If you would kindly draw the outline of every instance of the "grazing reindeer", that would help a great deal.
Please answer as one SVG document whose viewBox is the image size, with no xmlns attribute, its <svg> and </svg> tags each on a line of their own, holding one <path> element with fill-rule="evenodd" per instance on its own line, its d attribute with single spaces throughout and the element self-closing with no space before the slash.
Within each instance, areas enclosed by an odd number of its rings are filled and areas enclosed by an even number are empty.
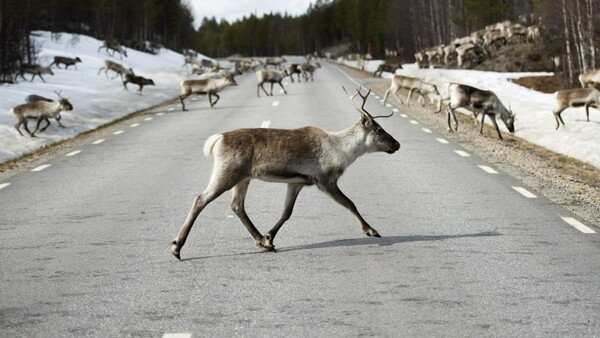
<svg viewBox="0 0 600 338">
<path fill-rule="evenodd" d="M 259 97 L 259 88 L 262 88 L 266 95 L 272 96 L 273 87 L 274 83 L 278 83 L 283 90 L 286 95 L 288 93 L 283 86 L 282 81 L 285 74 L 280 71 L 263 69 L 265 70 L 260 70 L 256 72 L 258 80 L 257 91 L 257 97 Z M 263 85 L 266 81 L 271 84 L 270 94 L 265 90 Z"/>
<path fill-rule="evenodd" d="M 509 131 L 513 134 L 515 116 L 510 110 L 505 107 L 495 94 L 491 91 L 482 90 L 466 85 L 453 83 L 448 86 L 448 92 L 450 104 L 448 105 L 446 110 L 448 129 L 452 133 L 451 120 L 451 116 L 455 124 L 454 130 L 457 131 L 458 124 L 455 113 L 455 109 L 460 108 L 466 108 L 472 112 L 476 121 L 478 114 L 482 112 L 482 116 L 479 134 L 483 135 L 483 126 L 486 115 L 489 115 L 500 139 L 503 140 L 496 121 L 496 117 L 500 117 Z"/>
<path fill-rule="evenodd" d="M 139 87 L 138 91 L 142 94 L 143 86 L 148 85 L 155 85 L 152 79 L 148 79 L 141 76 L 138 76 L 132 73 L 131 74 L 127 73 L 129 74 L 125 74 L 125 78 L 123 81 L 124 89 L 128 91 L 127 84 L 128 83 L 130 83 L 137 84 Z"/>
<path fill-rule="evenodd" d="M 126 49 L 117 42 L 118 41 L 105 40 L 103 44 L 98 48 L 98 52 L 100 52 L 100 50 L 104 48 L 105 49 L 107 54 L 111 56 L 114 56 L 115 52 L 119 53 L 120 60 L 121 58 L 122 60 L 122 56 L 128 57 L 127 54 Z"/>
<path fill-rule="evenodd" d="M 44 74 L 54 75 L 54 74 L 50 68 L 50 66 L 46 67 L 43 67 L 39 65 L 35 64 L 21 64 L 19 67 L 19 75 L 16 77 L 20 76 L 25 80 L 26 80 L 24 76 L 25 73 L 30 74 L 32 74 L 32 78 L 31 78 L 30 82 L 32 82 L 36 75 L 40 77 L 41 78 L 43 82 L 45 82 L 44 77 L 43 79 L 42 74 L 46 75 Z"/>
<path fill-rule="evenodd" d="M 404 88 L 409 90 L 409 91 L 406 103 L 408 105 L 413 92 L 418 93 L 423 100 L 426 95 L 435 95 L 440 96 L 436 86 L 432 84 L 425 82 L 418 78 L 411 77 L 400 75 L 396 75 L 391 79 L 391 83 L 390 87 L 386 92 L 382 103 L 385 104 L 390 93 L 390 92 L 399 100 L 401 104 L 405 104 L 398 95 L 397 95 L 400 89 Z"/>
<path fill-rule="evenodd" d="M 557 107 L 553 112 L 556 122 L 556 130 L 560 127 L 559 120 L 564 128 L 565 124 L 560 114 L 568 107 L 585 107 L 587 120 L 589 123 L 589 107 L 593 106 L 600 111 L 600 91 L 592 87 L 584 88 L 561 90 L 554 93 L 557 103 Z"/>
<path fill-rule="evenodd" d="M 306 186 L 315 185 L 352 213 L 358 220 L 364 233 L 368 236 L 380 237 L 379 233 L 367 223 L 358 211 L 355 204 L 339 190 L 337 182 L 346 169 L 361 155 L 372 152 L 386 152 L 390 155 L 400 148 L 400 144 L 376 122 L 375 118 L 384 116 L 371 116 L 364 108 L 369 92 L 363 96 L 359 89 L 354 96 L 349 96 L 352 104 L 361 115 L 360 121 L 347 129 L 337 132 L 329 132 L 316 127 L 306 127 L 298 129 L 238 129 L 209 137 L 204 146 L 204 153 L 207 157 L 212 153 L 214 157 L 213 171 L 207 188 L 195 199 L 191 209 L 178 235 L 171 243 L 171 253 L 180 260 L 180 252 L 197 217 L 207 205 L 226 191 L 233 188 L 232 209 L 253 237 L 256 245 L 269 251 L 276 251 L 273 242 L 278 231 L 291 215 L 298 193 Z M 254 226 L 244 209 L 244 202 L 249 183 L 253 179 L 286 183 L 288 187 L 283 214 L 277 223 L 263 236 Z M 360 109 L 352 100 L 359 94 L 363 101 Z"/>
<path fill-rule="evenodd" d="M 582 89 L 583 88 L 590 87 L 590 86 L 598 88 L 600 87 L 600 70 L 593 70 L 586 73 L 581 74 L 578 78 L 581 84 Z"/>
<path fill-rule="evenodd" d="M 40 101 L 50 102 L 54 102 L 54 100 L 34 94 L 33 94 L 26 96 L 25 102 L 28 103 L 32 103 Z M 59 111 L 59 113 L 54 116 L 55 119 L 58 124 L 61 128 L 65 128 L 65 126 L 61 124 L 60 119 L 62 118 Z M 49 119 L 45 117 L 44 121 L 46 122 L 46 126 L 41 129 L 40 128 L 40 133 L 44 131 L 49 127 L 50 123 Z M 26 120 L 25 125 L 27 122 Z"/>
<path fill-rule="evenodd" d="M 55 101 L 49 102 L 42 100 L 35 102 L 22 104 L 11 109 L 11 112 L 14 114 L 17 121 L 15 127 L 20 134 L 24 136 L 20 130 L 20 126 L 24 125 L 25 130 L 29 133 L 31 137 L 35 137 L 35 134 L 39 128 L 40 124 L 44 119 L 48 124 L 44 129 L 49 125 L 48 118 L 55 118 L 59 115 L 61 111 L 70 111 L 74 108 L 66 98 L 62 96 L 62 92 L 57 92 L 60 101 L 54 102 Z M 28 119 L 36 120 L 36 127 L 33 132 L 30 132 L 27 126 L 27 121 Z"/>
<path fill-rule="evenodd" d="M 82 62 L 80 58 L 78 57 L 74 58 L 58 56 L 54 56 L 54 61 L 48 66 L 50 67 L 55 64 L 60 69 L 59 65 L 64 63 L 66 69 L 71 65 L 75 66 L 75 70 L 77 67 L 76 63 L 81 62 Z"/>
<path fill-rule="evenodd" d="M 381 63 L 373 73 L 373 77 L 381 76 L 383 72 L 389 72 L 393 74 L 395 74 L 396 69 L 402 69 L 402 66 L 398 63 L 383 63 L 382 65 Z"/>
<path fill-rule="evenodd" d="M 194 80 L 185 80 L 180 83 L 181 91 L 179 96 L 182 106 L 182 110 L 186 111 L 184 99 L 193 94 L 199 95 L 204 94 L 208 95 L 211 108 L 217 103 L 220 97 L 217 93 L 226 87 L 232 85 L 233 83 L 230 78 L 224 77 L 214 78 L 216 77 L 207 77 L 209 78 Z M 216 100 L 212 102 L 212 96 L 216 96 Z"/>
<path fill-rule="evenodd" d="M 108 78 L 108 71 L 111 70 L 115 72 L 115 76 L 110 79 L 113 79 L 120 75 L 122 80 L 124 75 L 131 74 L 133 75 L 133 71 L 131 68 L 127 69 L 125 67 L 118 63 L 109 60 L 105 60 L 104 63 L 103 67 L 99 68 L 98 76 L 102 70 L 105 70 L 105 74 Z"/>
</svg>

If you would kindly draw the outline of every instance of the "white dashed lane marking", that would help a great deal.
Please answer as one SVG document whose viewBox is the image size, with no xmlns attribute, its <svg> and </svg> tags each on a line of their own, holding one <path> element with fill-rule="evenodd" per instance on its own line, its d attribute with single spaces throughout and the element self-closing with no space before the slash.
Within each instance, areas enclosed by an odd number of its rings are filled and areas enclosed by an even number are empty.
<svg viewBox="0 0 600 338">
<path fill-rule="evenodd" d="M 69 157 L 74 156 L 82 152 L 81 150 L 77 150 L 73 151 L 65 155 L 65 156 Z"/>
<path fill-rule="evenodd" d="M 414 120 L 410 120 L 410 123 L 414 125 L 417 125 L 418 123 L 418 122 Z"/>
<path fill-rule="evenodd" d="M 150 121 L 154 119 L 152 117 L 148 117 L 143 120 L 148 121 Z"/>
<path fill-rule="evenodd" d="M 499 173 L 490 167 L 489 166 L 479 165 L 478 167 L 484 171 L 490 174 L 497 174 Z"/>
<path fill-rule="evenodd" d="M 393 108 L 392 111 L 396 113 L 400 111 L 396 108 Z"/>
<path fill-rule="evenodd" d="M 46 164 L 39 166 L 31 170 L 33 172 L 38 172 L 43 170 L 51 166 L 50 164 Z"/>
<path fill-rule="evenodd" d="M 426 128 L 422 128 L 422 131 L 426 133 L 432 133 L 432 131 L 430 129 Z"/>
<path fill-rule="evenodd" d="M 175 109 L 176 108 L 172 107 L 167 110 L 169 111 L 174 111 Z"/>
<path fill-rule="evenodd" d="M 100 144 L 106 141 L 105 139 L 99 139 L 91 143 L 95 145 Z"/>
<path fill-rule="evenodd" d="M 112 134 L 115 135 L 119 135 L 125 132 L 122 130 L 118 130 L 120 131 L 116 131 Z"/>
<path fill-rule="evenodd" d="M 445 139 L 441 138 L 436 138 L 436 140 L 440 143 L 444 144 L 448 144 L 450 142 Z"/>
<path fill-rule="evenodd" d="M 392 105 L 388 103 L 387 105 L 386 103 L 386 107 L 392 107 Z"/>
<path fill-rule="evenodd" d="M 155 115 L 160 116 L 161 116 L 165 114 L 164 112 L 160 112 Z"/>
<path fill-rule="evenodd" d="M 408 116 L 405 114 L 401 114 L 399 115 L 403 118 L 407 118 Z"/>
<path fill-rule="evenodd" d="M 132 128 L 134 128 L 139 126 L 141 124 L 139 123 L 135 123 L 129 126 Z"/>
<path fill-rule="evenodd" d="M 513 186 L 512 188 L 518 192 L 522 195 L 527 198 L 537 198 L 537 196 L 525 189 L 521 187 L 517 187 Z"/>
<path fill-rule="evenodd" d="M 585 225 L 573 218 L 569 217 L 564 217 L 560 216 L 564 221 L 583 233 L 588 234 L 593 234 L 597 232 Z"/>
<path fill-rule="evenodd" d="M 273 107 L 277 107 L 279 105 L 279 101 L 274 101 L 272 104 Z"/>
<path fill-rule="evenodd" d="M 462 157 L 470 157 L 470 156 L 467 152 L 459 150 L 455 150 L 455 153 Z"/>
<path fill-rule="evenodd" d="M 269 127 L 271 123 L 271 121 L 264 121 L 263 123 L 262 121 L 261 128 L 269 128 Z"/>
<path fill-rule="evenodd" d="M 10 183 L 1 183 L 0 186 L 0 190 L 1 190 L 9 186 L 10 185 L 12 184 Z"/>
</svg>

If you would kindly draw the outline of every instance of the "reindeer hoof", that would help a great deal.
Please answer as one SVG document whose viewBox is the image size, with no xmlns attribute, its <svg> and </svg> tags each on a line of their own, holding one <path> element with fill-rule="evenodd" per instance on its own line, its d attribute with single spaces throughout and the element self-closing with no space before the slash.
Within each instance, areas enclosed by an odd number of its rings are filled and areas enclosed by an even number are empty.
<svg viewBox="0 0 600 338">
<path fill-rule="evenodd" d="M 370 229 L 365 232 L 367 236 L 372 237 L 381 237 L 378 232 L 374 229 Z"/>
<path fill-rule="evenodd" d="M 178 240 L 173 240 L 171 243 L 171 252 L 177 259 L 181 261 L 180 252 L 180 248 L 178 248 L 177 241 Z"/>
<path fill-rule="evenodd" d="M 258 247 L 262 248 L 263 249 L 268 252 L 277 252 L 274 245 L 272 244 L 272 240 L 271 236 L 267 234 L 268 235 L 264 235 L 262 239 L 256 243 Z"/>
</svg>

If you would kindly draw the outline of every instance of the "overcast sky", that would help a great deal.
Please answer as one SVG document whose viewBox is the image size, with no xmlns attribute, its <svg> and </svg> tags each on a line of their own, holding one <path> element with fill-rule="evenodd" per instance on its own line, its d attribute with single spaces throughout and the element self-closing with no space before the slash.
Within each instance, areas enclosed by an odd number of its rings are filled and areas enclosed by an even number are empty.
<svg viewBox="0 0 600 338">
<path fill-rule="evenodd" d="M 195 26 L 198 27 L 201 22 L 203 17 L 215 17 L 218 21 L 224 19 L 231 23 L 245 16 L 249 16 L 253 14 L 260 17 L 264 14 L 280 12 L 282 14 L 286 13 L 290 15 L 295 16 L 305 13 L 309 6 L 315 0 L 187 0 L 191 5 L 195 19 Z"/>
</svg>

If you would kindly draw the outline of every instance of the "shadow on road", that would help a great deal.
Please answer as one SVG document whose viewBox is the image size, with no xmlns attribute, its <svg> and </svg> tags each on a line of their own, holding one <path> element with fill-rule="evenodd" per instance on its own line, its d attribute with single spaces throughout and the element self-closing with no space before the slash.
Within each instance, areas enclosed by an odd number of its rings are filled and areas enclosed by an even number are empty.
<svg viewBox="0 0 600 338">
<path fill-rule="evenodd" d="M 445 240 L 467 238 L 492 237 L 503 235 L 495 230 L 469 234 L 445 235 L 435 235 L 397 236 L 381 237 L 382 238 L 367 237 L 336 240 L 297 246 L 286 247 L 282 248 L 277 248 L 277 252 L 282 252 L 318 249 L 340 247 L 348 247 L 366 245 L 390 246 L 395 244 L 416 242 L 440 241 Z M 235 256 L 251 255 L 265 253 L 265 251 L 250 252 L 231 254 L 197 257 L 182 259 L 182 261 L 189 261 L 201 259 Z"/>
<path fill-rule="evenodd" d="M 428 241 L 438 241 L 451 239 L 466 238 L 489 237 L 500 236 L 502 235 L 495 230 L 469 234 L 445 235 L 435 235 L 399 236 L 393 236 L 377 238 L 367 237 L 362 238 L 346 239 L 337 240 L 317 243 L 305 245 L 282 248 L 278 249 L 279 252 L 316 249 L 338 247 L 346 247 L 377 244 L 380 246 L 388 246 L 396 244 L 404 243 Z"/>
</svg>

